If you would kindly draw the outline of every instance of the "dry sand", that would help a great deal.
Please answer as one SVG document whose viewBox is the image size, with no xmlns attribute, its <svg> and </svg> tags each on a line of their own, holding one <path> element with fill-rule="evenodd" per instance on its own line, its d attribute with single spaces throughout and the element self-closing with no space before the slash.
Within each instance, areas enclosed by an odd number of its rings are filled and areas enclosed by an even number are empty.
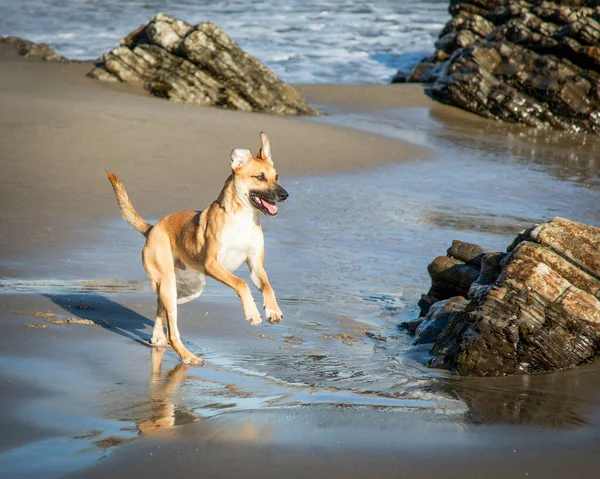
<svg viewBox="0 0 600 479">
<path fill-rule="evenodd" d="M 195 305 L 182 308 L 181 327 L 190 338 L 202 337 L 208 346 L 208 366 L 194 371 L 180 365 L 172 352 L 159 353 L 146 346 L 154 311 L 153 300 L 140 282 L 115 283 L 113 295 L 106 295 L 108 287 L 90 282 L 78 286 L 89 294 L 4 294 L 0 296 L 0 429 L 0 467 L 9 477 L 25 470 L 26 474 L 53 477 L 73 471 L 73 477 L 308 477 L 424 477 L 592 477 L 597 469 L 597 438 L 594 431 L 566 428 L 539 446 L 540 429 L 524 427 L 516 437 L 511 426 L 480 427 L 472 431 L 468 417 L 432 413 L 417 400 L 406 413 L 390 415 L 366 408 L 298 406 L 305 399 L 326 404 L 358 403 L 369 392 L 310 387 L 244 375 L 243 364 L 233 368 L 209 348 L 237 349 L 250 360 L 263 357 L 273 361 L 293 350 L 302 357 L 322 362 L 324 350 L 341 356 L 347 363 L 384 360 L 361 342 L 365 331 L 340 314 L 331 329 L 299 320 L 288 325 L 257 330 L 241 323 L 236 298 L 202 300 L 202 310 L 212 321 L 194 322 Z M 118 215 L 114 197 L 102 170 L 110 169 L 120 176 L 141 215 L 152 219 L 180 209 L 201 208 L 214 199 L 228 173 L 228 154 L 234 147 L 258 148 L 258 131 L 268 132 L 283 186 L 297 176 L 333 173 L 428 157 L 429 150 L 404 141 L 307 120 L 207 109 L 157 100 L 126 88 L 107 86 L 85 78 L 88 64 L 45 64 L 18 58 L 6 49 L 0 53 L 0 145 L 1 226 L 0 277 L 33 278 L 68 275 L 70 266 L 61 262 L 61 251 L 103 241 L 123 241 L 100 230 L 100 225 Z M 312 103 L 354 110 L 424 107 L 464 128 L 481 119 L 432 102 L 419 86 L 299 86 Z M 568 425 L 587 415 L 587 408 L 569 403 Z M 194 397 L 180 398 L 182 377 L 195 384 Z M 211 420 L 201 420 L 200 411 L 229 409 L 234 411 Z M 600 368 L 587 369 L 587 381 L 600 383 Z M 74 316 L 95 324 L 58 324 Z M 398 398 L 370 396 L 383 407 Z M 88 252 L 89 270 L 101 259 Z M 580 394 L 595 404 L 596 390 Z M 115 260 L 101 271 L 122 266 Z M 579 388 L 577 375 L 568 388 Z M 26 324 L 41 324 L 47 327 L 31 328 Z"/>
</svg>

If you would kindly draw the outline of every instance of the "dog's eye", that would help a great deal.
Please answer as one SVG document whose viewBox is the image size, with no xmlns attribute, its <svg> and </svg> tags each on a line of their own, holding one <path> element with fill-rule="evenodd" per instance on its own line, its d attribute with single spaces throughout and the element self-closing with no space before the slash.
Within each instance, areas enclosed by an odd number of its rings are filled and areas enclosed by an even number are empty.
<svg viewBox="0 0 600 479">
<path fill-rule="evenodd" d="M 255 178 L 261 182 L 265 182 L 266 180 L 266 178 L 264 174 L 262 172 L 260 175 L 254 176 L 252 177 Z"/>
<path fill-rule="evenodd" d="M 277 182 L 279 179 L 279 175 L 277 174 L 275 179 L 276 179 Z"/>
</svg>

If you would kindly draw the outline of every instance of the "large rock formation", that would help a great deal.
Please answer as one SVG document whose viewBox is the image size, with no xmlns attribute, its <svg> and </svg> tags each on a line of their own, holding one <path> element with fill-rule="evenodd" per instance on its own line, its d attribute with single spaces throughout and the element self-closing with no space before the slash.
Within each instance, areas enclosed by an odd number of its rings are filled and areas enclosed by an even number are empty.
<svg viewBox="0 0 600 479">
<path fill-rule="evenodd" d="M 20 55 L 27 58 L 36 58 L 44 61 L 67 62 L 68 60 L 57 53 L 45 43 L 35 43 L 31 41 L 14 36 L 8 36 L 4 37 L 0 36 L 0 45 L 7 45 L 15 49 L 16 52 Z"/>
<path fill-rule="evenodd" d="M 489 118 L 524 124 L 538 128 L 552 127 L 565 130 L 600 133 L 600 0 L 547 1 L 537 0 L 524 1 L 492 0 L 451 0 L 449 9 L 453 17 L 442 30 L 433 55 L 424 59 L 407 75 L 398 75 L 395 80 L 432 83 L 430 93 L 437 99 Z"/>
<path fill-rule="evenodd" d="M 419 334 L 420 330 L 429 328 L 428 338 L 433 341 L 431 366 L 449 369 L 465 375 L 491 376 L 545 371 L 576 366 L 594 359 L 600 355 L 600 229 L 557 217 L 551 221 L 533 227 L 518 235 L 505 253 L 483 253 L 478 246 L 455 242 L 448 252 L 449 256 L 436 258 L 429 268 L 433 286 L 421 302 L 423 318 L 408 327 Z"/>
<path fill-rule="evenodd" d="M 116 81 L 139 84 L 156 96 L 182 102 L 216 106 L 245 111 L 257 111 L 292 115 L 315 114 L 316 110 L 308 106 L 296 89 L 284 83 L 268 68 L 255 58 L 241 50 L 234 41 L 215 25 L 207 22 L 193 26 L 160 13 L 154 16 L 151 21 L 135 30 L 121 41 L 121 46 L 105 54 L 95 68 L 89 73 L 90 77 L 106 81 Z"/>
</svg>

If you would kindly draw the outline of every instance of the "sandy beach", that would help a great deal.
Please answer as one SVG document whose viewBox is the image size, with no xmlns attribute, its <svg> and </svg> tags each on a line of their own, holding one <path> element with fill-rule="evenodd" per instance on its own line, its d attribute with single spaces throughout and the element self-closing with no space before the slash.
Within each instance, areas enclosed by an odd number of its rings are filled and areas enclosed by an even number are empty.
<svg viewBox="0 0 600 479">
<path fill-rule="evenodd" d="M 424 351 L 415 349 L 397 324 L 416 315 L 418 298 L 428 288 L 427 264 L 457 238 L 500 250 L 525 226 L 559 215 L 600 226 L 599 140 L 503 126 L 431 101 L 420 85 L 297 85 L 302 94 L 324 113 L 316 118 L 287 118 L 171 103 L 86 78 L 87 63 L 52 64 L 22 59 L 5 48 L 0 51 L 0 180 L 1 191 L 0 262 L 0 469 L 3 477 L 198 477 L 395 477 L 418 478 L 593 477 L 598 466 L 600 411 L 600 364 L 531 377 L 465 380 L 421 366 Z M 259 130 L 269 133 L 281 183 L 292 195 L 277 218 L 265 222 L 267 268 L 285 314 L 285 323 L 252 328 L 243 320 L 236 295 L 212 281 L 200 300 L 180 307 L 180 327 L 188 348 L 207 359 L 202 369 L 181 365 L 173 351 L 149 348 L 155 304 L 138 256 L 144 239 L 121 220 L 104 168 L 118 173 L 141 216 L 152 222 L 172 211 L 203 208 L 216 197 L 229 170 L 231 148 L 259 149 Z"/>
</svg>

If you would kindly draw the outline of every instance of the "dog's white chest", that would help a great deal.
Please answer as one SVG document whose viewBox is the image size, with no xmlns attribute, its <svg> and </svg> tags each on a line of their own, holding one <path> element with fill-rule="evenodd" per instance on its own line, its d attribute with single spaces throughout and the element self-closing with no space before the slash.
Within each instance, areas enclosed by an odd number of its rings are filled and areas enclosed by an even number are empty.
<svg viewBox="0 0 600 479">
<path fill-rule="evenodd" d="M 263 244 L 263 237 L 261 227 L 254 222 L 252 218 L 247 219 L 245 218 L 233 222 L 224 228 L 220 236 L 220 245 L 219 249 L 218 260 L 223 267 L 232 273 L 251 256 L 258 254 L 262 250 Z"/>
</svg>

